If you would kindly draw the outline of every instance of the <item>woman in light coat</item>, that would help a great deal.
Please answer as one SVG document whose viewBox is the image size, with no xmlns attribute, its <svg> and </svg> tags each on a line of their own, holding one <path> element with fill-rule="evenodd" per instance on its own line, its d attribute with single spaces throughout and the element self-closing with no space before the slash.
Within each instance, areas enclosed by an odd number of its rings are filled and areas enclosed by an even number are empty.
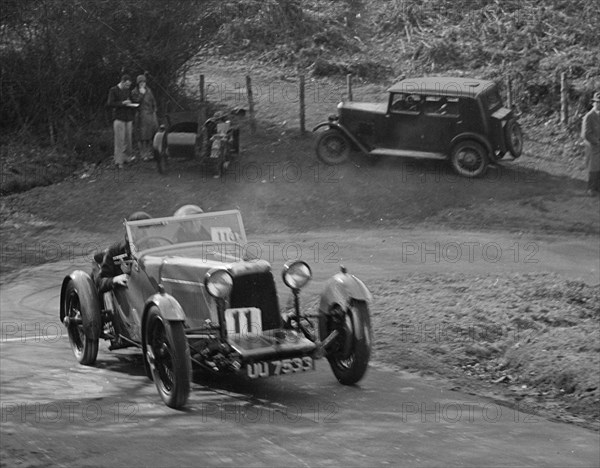
<svg viewBox="0 0 600 468">
<path fill-rule="evenodd" d="M 136 116 L 135 127 L 138 143 L 139 152 L 143 160 L 147 160 L 151 159 L 152 151 L 152 140 L 154 135 L 158 128 L 157 107 L 155 98 L 151 90 L 146 84 L 146 78 L 144 74 L 137 77 L 137 86 L 132 93 L 132 100 L 139 104 L 138 111 Z"/>
</svg>

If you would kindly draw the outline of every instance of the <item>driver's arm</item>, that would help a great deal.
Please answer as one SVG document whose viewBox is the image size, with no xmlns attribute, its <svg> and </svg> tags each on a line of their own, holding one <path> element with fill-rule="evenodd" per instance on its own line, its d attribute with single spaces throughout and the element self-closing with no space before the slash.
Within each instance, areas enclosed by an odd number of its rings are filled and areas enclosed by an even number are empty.
<svg viewBox="0 0 600 468">
<path fill-rule="evenodd" d="M 114 258 L 119 256 L 126 252 L 124 245 L 119 243 L 112 246 L 105 253 L 97 280 L 97 287 L 100 294 L 112 290 L 116 284 L 117 285 L 126 286 L 128 275 L 122 273 L 120 266 L 120 264 L 115 262 Z"/>
</svg>

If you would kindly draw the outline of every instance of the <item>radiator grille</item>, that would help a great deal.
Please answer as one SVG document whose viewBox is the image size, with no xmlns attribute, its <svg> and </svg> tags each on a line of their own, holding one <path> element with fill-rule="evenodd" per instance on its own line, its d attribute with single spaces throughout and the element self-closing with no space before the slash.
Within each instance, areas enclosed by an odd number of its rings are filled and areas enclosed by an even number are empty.
<svg viewBox="0 0 600 468">
<path fill-rule="evenodd" d="M 252 273 L 247 275 L 235 276 L 233 283 L 233 287 L 230 299 L 230 308 L 254 307 L 259 308 L 262 312 L 262 318 L 263 330 L 269 330 L 281 327 L 281 318 L 274 278 L 271 272 L 264 272 L 260 273 Z"/>
</svg>

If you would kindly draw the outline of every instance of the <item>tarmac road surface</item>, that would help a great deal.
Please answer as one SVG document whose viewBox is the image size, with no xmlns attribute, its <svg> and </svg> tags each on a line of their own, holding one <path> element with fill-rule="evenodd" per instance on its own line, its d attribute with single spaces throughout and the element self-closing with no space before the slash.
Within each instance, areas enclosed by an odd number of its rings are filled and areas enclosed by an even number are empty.
<svg viewBox="0 0 600 468">
<path fill-rule="evenodd" d="M 442 382 L 373 365 L 358 386 L 346 387 L 337 383 L 325 360 L 317 361 L 317 371 L 258 381 L 195 375 L 187 410 L 177 412 L 164 406 L 153 385 L 145 376 L 140 353 L 135 350 L 108 351 L 102 343 L 96 368 L 79 366 L 71 353 L 65 329 L 58 321 L 58 301 L 61 278 L 79 265 L 65 261 L 34 268 L 1 287 L 0 305 L 2 329 L 0 340 L 1 429 L 0 456 L 6 466 L 345 466 L 600 466 L 599 434 L 576 426 L 552 422 L 480 397 L 447 390 Z M 557 261 L 556 270 L 569 269 L 582 278 L 596 279 L 594 239 L 574 242 L 552 240 L 539 243 L 547 258 Z M 395 269 L 385 252 L 354 267 L 367 275 L 374 275 L 378 261 L 384 273 Z M 346 236 L 347 251 L 366 251 L 367 234 L 360 241 Z M 390 252 L 398 249 L 388 237 Z M 308 236 L 311 242 L 319 236 Z"/>
</svg>

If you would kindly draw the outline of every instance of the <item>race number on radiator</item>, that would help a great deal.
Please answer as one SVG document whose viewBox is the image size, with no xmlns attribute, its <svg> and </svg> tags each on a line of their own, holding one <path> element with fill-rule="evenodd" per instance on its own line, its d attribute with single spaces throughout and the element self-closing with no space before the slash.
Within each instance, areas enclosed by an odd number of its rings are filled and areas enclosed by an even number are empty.
<svg viewBox="0 0 600 468">
<path fill-rule="evenodd" d="M 262 322 L 261 311 L 257 308 L 252 307 L 248 308 L 241 308 L 225 309 L 225 318 L 227 333 L 229 337 L 238 337 L 252 335 L 262 335 Z"/>
</svg>

